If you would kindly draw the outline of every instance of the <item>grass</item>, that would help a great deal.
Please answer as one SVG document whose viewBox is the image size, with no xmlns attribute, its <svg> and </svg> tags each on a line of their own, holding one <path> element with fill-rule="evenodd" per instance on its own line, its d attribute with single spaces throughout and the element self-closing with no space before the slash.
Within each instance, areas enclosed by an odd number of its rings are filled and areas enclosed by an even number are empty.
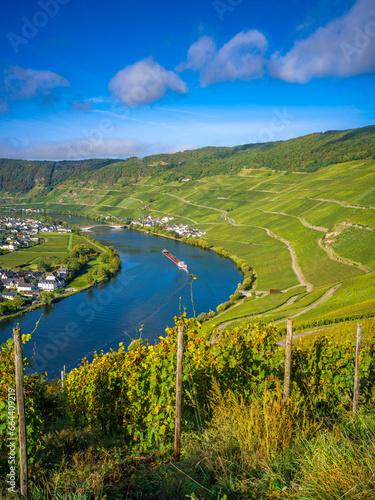
<svg viewBox="0 0 375 500">
<path fill-rule="evenodd" d="M 286 406 L 283 405 L 282 387 L 278 386 L 246 401 L 230 391 L 224 393 L 214 384 L 209 402 L 210 417 L 198 433 L 184 429 L 182 436 L 182 457 L 179 463 L 171 461 L 172 449 L 158 456 L 156 448 L 147 455 L 139 455 L 131 445 L 125 442 L 121 434 L 109 436 L 94 427 L 79 428 L 59 419 L 46 430 L 46 449 L 29 468 L 29 495 L 31 499 L 59 500 L 92 499 L 182 500 L 188 498 L 198 500 L 287 500 L 372 500 L 375 495 L 375 481 L 373 473 L 373 459 L 375 448 L 374 408 L 362 409 L 355 415 L 343 414 L 331 428 L 323 426 L 292 397 Z M 5 483 L 0 481 L 0 495 L 5 493 Z"/>
</svg>

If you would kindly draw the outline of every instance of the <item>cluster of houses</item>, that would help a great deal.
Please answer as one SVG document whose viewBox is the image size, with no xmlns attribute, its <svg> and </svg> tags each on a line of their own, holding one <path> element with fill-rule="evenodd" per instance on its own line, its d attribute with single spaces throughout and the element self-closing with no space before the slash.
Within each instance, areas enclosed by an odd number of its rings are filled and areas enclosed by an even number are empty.
<svg viewBox="0 0 375 500">
<path fill-rule="evenodd" d="M 66 278 L 68 277 L 69 271 L 68 266 L 61 266 L 58 270 L 48 274 L 41 271 L 24 270 L 16 271 L 8 269 L 0 269 L 0 288 L 3 290 L 1 294 L 1 299 L 13 300 L 17 295 L 21 294 L 30 297 L 38 298 L 40 291 L 47 291 L 51 292 L 64 287 Z"/>
<path fill-rule="evenodd" d="M 190 228 L 186 225 L 180 224 L 175 224 L 171 223 L 173 217 L 154 218 L 150 216 L 146 216 L 137 220 L 132 220 L 130 224 L 137 225 L 141 225 L 145 227 L 150 228 L 158 226 L 163 227 L 166 231 L 170 231 L 176 233 L 181 237 L 197 237 L 199 238 L 205 234 L 206 234 L 206 231 Z"/>
<path fill-rule="evenodd" d="M 46 224 L 37 219 L 29 218 L 22 219 L 9 216 L 0 216 L 0 249 L 3 250 L 14 251 L 34 245 L 39 243 L 38 233 L 56 232 L 63 233 L 71 232 L 71 229 L 60 225 Z"/>
<path fill-rule="evenodd" d="M 173 217 L 154 218 L 150 216 L 147 216 L 132 220 L 130 222 L 131 225 L 140 225 L 146 228 L 152 228 L 157 226 L 162 227 L 167 231 L 170 231 L 178 234 L 180 238 L 184 237 L 188 238 L 191 237 L 195 237 L 199 238 L 206 234 L 206 231 L 190 228 L 186 225 L 180 224 L 176 224 L 172 223 Z M 125 219 L 121 218 L 117 216 L 102 216 L 103 220 L 114 219 L 120 224 L 129 222 Z M 145 211 L 148 208 L 146 204 L 142 207 Z"/>
</svg>

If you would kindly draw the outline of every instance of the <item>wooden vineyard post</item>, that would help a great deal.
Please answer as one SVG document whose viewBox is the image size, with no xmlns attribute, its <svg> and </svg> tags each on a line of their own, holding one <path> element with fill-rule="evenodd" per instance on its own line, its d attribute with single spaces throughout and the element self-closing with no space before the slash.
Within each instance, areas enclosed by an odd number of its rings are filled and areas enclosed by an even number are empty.
<svg viewBox="0 0 375 500">
<path fill-rule="evenodd" d="M 25 414 L 24 393 L 24 381 L 23 356 L 21 334 L 21 329 L 17 327 L 13 329 L 15 364 L 16 386 L 17 410 L 18 417 L 19 439 L 20 465 L 20 491 L 22 497 L 27 497 L 27 478 L 28 474 L 27 453 L 27 440 Z"/>
<path fill-rule="evenodd" d="M 288 318 L 287 323 L 287 332 L 285 354 L 285 364 L 284 381 L 284 385 L 283 404 L 286 405 L 290 395 L 291 368 L 291 363 L 292 359 L 291 358 L 292 348 L 293 326 L 293 320 Z"/>
<path fill-rule="evenodd" d="M 184 325 L 178 325 L 178 335 L 177 358 L 177 363 L 176 386 L 176 397 L 175 420 L 175 430 L 174 453 L 174 458 L 177 462 L 180 458 L 181 429 L 181 412 L 182 390 L 182 372 L 183 350 L 183 333 Z"/>
<path fill-rule="evenodd" d="M 65 366 L 64 364 L 64 368 L 61 372 L 61 378 L 62 396 L 62 405 L 63 407 L 62 412 L 63 420 L 65 420 L 65 397 L 64 388 L 65 370 Z"/>
<path fill-rule="evenodd" d="M 355 374 L 354 379 L 353 402 L 353 412 L 356 412 L 358 407 L 359 393 L 359 356 L 361 347 L 362 333 L 362 325 L 360 322 L 357 326 L 356 348 L 355 361 Z"/>
</svg>

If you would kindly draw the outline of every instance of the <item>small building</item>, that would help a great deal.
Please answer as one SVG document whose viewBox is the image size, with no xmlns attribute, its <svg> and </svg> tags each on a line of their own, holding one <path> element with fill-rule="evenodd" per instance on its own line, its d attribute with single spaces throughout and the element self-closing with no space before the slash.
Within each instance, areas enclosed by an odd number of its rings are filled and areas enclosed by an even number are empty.
<svg viewBox="0 0 375 500">
<path fill-rule="evenodd" d="M 4 287 L 8 289 L 12 289 L 16 286 L 16 282 L 14 278 L 2 278 L 2 282 Z"/>
<path fill-rule="evenodd" d="M 57 277 L 61 279 L 61 278 L 64 279 L 68 277 L 69 271 L 68 267 L 66 266 L 60 266 L 58 270 L 57 271 Z"/>
<path fill-rule="evenodd" d="M 51 274 L 52 275 L 48 275 L 45 279 L 40 280 L 38 283 L 38 288 L 39 288 L 46 291 L 53 291 L 59 288 L 63 287 L 64 282 L 55 276 Z"/>
<path fill-rule="evenodd" d="M 18 280 L 17 287 L 18 292 L 29 293 L 31 293 L 35 291 L 35 286 L 31 283 L 27 282 L 24 278 L 21 278 Z"/>
<path fill-rule="evenodd" d="M 14 299 L 18 294 L 14 292 L 4 291 L 1 296 L 2 296 L 2 298 L 9 300 L 14 300 Z"/>
</svg>

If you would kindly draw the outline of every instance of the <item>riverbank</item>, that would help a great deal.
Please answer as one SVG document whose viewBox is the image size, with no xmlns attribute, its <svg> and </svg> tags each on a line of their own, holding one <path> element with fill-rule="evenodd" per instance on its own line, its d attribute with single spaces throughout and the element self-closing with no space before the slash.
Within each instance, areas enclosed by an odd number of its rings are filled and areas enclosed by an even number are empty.
<svg viewBox="0 0 375 500">
<path fill-rule="evenodd" d="M 99 250 L 99 254 L 95 253 L 91 259 L 88 257 L 85 264 L 81 264 L 82 271 L 78 270 L 77 274 L 71 279 L 70 285 L 76 283 L 85 282 L 84 286 L 72 286 L 62 293 L 48 293 L 48 301 L 45 296 L 42 300 L 38 301 L 25 307 L 21 307 L 17 310 L 11 313 L 0 316 L 0 322 L 13 319 L 32 311 L 71 296 L 82 292 L 106 280 L 111 276 L 115 275 L 121 267 L 121 262 L 116 251 L 96 241 L 92 238 L 83 234 L 79 230 L 69 234 L 67 242 L 63 241 L 59 238 L 53 237 L 54 248 L 54 252 L 58 254 L 66 252 L 67 257 L 73 253 L 73 239 L 76 235 L 79 239 L 75 241 L 76 244 L 74 248 L 86 243 L 92 251 Z M 35 258 L 34 253 L 20 259 L 30 259 L 26 264 L 30 267 Z M 20 255 L 23 251 L 19 250 L 15 256 L 19 261 Z M 40 258 L 46 258 L 45 254 L 39 251 Z M 116 266 L 109 267 L 115 258 L 116 260 Z M 49 240 L 45 238 L 45 244 Z M 97 276 L 100 271 L 101 276 Z"/>
</svg>

